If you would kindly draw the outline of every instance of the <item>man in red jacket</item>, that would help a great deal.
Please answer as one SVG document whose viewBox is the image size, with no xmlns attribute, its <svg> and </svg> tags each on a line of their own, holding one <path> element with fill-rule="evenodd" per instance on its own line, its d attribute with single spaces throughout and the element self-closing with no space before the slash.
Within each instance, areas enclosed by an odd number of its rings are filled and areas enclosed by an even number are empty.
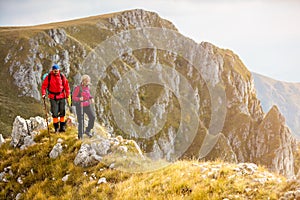
<svg viewBox="0 0 300 200">
<path fill-rule="evenodd" d="M 69 84 L 67 79 L 64 75 L 60 73 L 60 67 L 56 64 L 52 66 L 52 71 L 45 78 L 42 84 L 41 90 L 42 98 L 46 98 L 46 91 L 48 91 L 48 97 L 50 100 L 51 110 L 55 132 L 65 132 L 66 127 L 65 120 L 65 113 L 66 99 L 68 99 L 70 92 Z"/>
</svg>

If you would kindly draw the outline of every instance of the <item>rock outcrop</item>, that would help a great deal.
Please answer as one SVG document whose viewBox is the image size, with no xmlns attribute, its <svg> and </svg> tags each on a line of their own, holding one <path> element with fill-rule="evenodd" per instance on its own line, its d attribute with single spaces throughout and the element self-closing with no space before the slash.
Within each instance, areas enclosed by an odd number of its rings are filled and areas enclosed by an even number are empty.
<svg viewBox="0 0 300 200">
<path fill-rule="evenodd" d="M 63 140 L 61 138 L 54 146 L 50 152 L 49 155 L 50 158 L 55 159 L 59 156 L 60 156 L 63 151 L 63 147 L 62 144 Z"/>
<path fill-rule="evenodd" d="M 0 135 L 0 146 L 5 143 L 5 141 L 1 133 Z"/>
<path fill-rule="evenodd" d="M 35 143 L 33 139 L 38 134 L 40 130 L 46 129 L 47 127 L 45 119 L 42 118 L 38 116 L 37 117 L 33 117 L 27 120 L 19 116 L 17 116 L 14 121 L 13 128 L 11 135 L 11 146 L 21 148 L 19 149 L 24 149 L 34 144 Z"/>
<path fill-rule="evenodd" d="M 109 156 L 116 155 L 124 157 L 129 156 L 126 154 L 133 154 L 141 159 L 144 159 L 142 152 L 138 145 L 132 140 L 124 140 L 120 135 L 115 138 L 106 138 L 99 135 L 95 135 L 92 139 L 87 141 L 82 144 L 76 157 L 73 164 L 83 167 L 87 167 L 95 165 L 100 162 L 104 162 L 108 166 L 114 167 L 116 160 L 105 160 L 105 157 Z"/>
<path fill-rule="evenodd" d="M 253 154 L 254 159 L 253 162 L 261 164 L 269 167 L 272 171 L 276 171 L 288 177 L 292 177 L 294 174 L 294 166 L 293 151 L 296 151 L 296 145 L 295 140 L 291 134 L 290 130 L 288 128 L 285 124 L 285 119 L 276 106 L 273 106 L 267 114 L 259 125 L 253 142 L 257 145 L 253 148 L 254 156 Z"/>
</svg>

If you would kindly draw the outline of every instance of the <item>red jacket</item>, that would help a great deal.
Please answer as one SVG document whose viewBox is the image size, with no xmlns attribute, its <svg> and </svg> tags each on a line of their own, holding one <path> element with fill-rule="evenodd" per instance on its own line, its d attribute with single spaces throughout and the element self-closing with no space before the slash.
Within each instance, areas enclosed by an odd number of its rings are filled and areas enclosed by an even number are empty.
<svg viewBox="0 0 300 200">
<path fill-rule="evenodd" d="M 59 99 L 68 98 L 70 94 L 70 91 L 69 84 L 67 79 L 63 74 L 61 78 L 60 72 L 56 75 L 51 71 L 47 77 L 45 78 L 42 84 L 41 91 L 42 95 L 45 95 L 46 93 L 47 88 L 48 90 L 48 98 L 53 99 Z M 52 76 L 51 77 L 50 80 L 49 89 L 48 86 L 48 76 Z"/>
</svg>

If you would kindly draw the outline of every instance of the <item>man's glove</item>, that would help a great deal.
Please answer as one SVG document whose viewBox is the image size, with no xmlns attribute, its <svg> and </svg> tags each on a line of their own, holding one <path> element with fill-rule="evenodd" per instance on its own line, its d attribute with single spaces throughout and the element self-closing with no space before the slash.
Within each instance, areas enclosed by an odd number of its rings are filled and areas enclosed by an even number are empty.
<svg viewBox="0 0 300 200">
<path fill-rule="evenodd" d="M 70 95 L 67 99 L 67 102 L 70 107 L 72 103 L 71 97 Z"/>
<path fill-rule="evenodd" d="M 45 99 L 46 95 L 42 95 L 42 98 Z"/>
</svg>

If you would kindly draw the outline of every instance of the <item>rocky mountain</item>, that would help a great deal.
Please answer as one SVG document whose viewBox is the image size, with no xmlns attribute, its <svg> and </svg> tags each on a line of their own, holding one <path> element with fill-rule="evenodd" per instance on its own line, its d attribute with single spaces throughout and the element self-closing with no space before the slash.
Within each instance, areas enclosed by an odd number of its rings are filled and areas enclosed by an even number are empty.
<svg viewBox="0 0 300 200">
<path fill-rule="evenodd" d="M 257 94 L 258 98 L 261 100 L 261 104 L 264 111 L 268 111 L 273 105 L 277 105 L 277 106 L 280 111 L 285 117 L 286 123 L 291 130 L 294 135 L 300 140 L 300 100 L 299 102 L 300 96 L 300 83 L 293 83 L 278 81 L 262 75 L 256 73 L 252 73 Z"/>
<path fill-rule="evenodd" d="M 264 165 L 273 171 L 292 178 L 295 173 L 295 161 L 294 154 L 297 144 L 276 105 L 265 115 L 256 94 L 252 76 L 237 55 L 229 50 L 219 48 L 207 42 L 198 43 L 180 34 L 172 23 L 159 17 L 156 13 L 140 10 L 130 10 L 122 12 L 52 24 L 29 27 L 4 27 L 0 28 L 1 62 L 1 79 L 6 81 L 0 86 L 1 114 L 1 124 L 6 125 L 13 121 L 14 117 L 18 114 L 25 117 L 37 114 L 43 115 L 40 93 L 41 77 L 54 63 L 58 63 L 72 86 L 77 84 L 82 74 L 90 74 L 93 83 L 92 90 L 95 95 L 95 105 L 98 121 L 115 135 L 134 140 L 147 157 L 155 160 L 164 158 L 168 161 L 173 161 L 179 158 L 196 158 L 200 160 L 211 160 L 220 159 L 232 162 L 251 162 Z M 2 132 L 5 137 L 9 136 L 9 127 Z"/>
</svg>

